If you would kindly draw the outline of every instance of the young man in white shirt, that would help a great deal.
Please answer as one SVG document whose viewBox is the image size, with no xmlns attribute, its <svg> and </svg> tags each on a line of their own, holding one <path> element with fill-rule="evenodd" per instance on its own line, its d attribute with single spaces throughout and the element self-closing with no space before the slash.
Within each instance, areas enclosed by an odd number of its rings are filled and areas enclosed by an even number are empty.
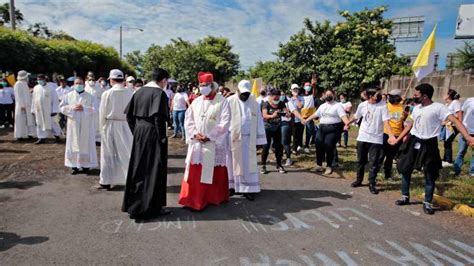
<svg viewBox="0 0 474 266">
<path fill-rule="evenodd" d="M 9 127 L 13 127 L 14 122 L 13 118 L 14 104 L 14 93 L 13 88 L 9 86 L 8 82 L 5 80 L 1 80 L 0 78 L 0 126 L 3 127 L 5 126 L 5 123 L 8 123 Z"/>
<path fill-rule="evenodd" d="M 469 98 L 463 103 L 462 108 L 461 118 L 463 122 L 463 124 L 466 128 L 471 136 L 474 136 L 474 97 Z M 459 175 L 460 173 L 464 158 L 468 148 L 468 144 L 463 136 L 460 136 L 459 140 L 458 153 L 454 162 L 453 175 Z M 470 168 L 469 173 L 471 177 L 474 177 L 474 152 L 471 151 L 472 155 L 471 156 Z"/>
<path fill-rule="evenodd" d="M 433 198 L 436 180 L 439 176 L 439 171 L 442 167 L 441 159 L 438 147 L 438 137 L 440 133 L 442 123 L 447 120 L 453 123 L 472 148 L 474 145 L 474 137 L 471 137 L 461 122 L 450 112 L 446 106 L 440 103 L 436 103 L 431 100 L 435 89 L 429 84 L 425 83 L 417 86 L 414 93 L 414 99 L 417 104 L 414 109 L 412 115 L 412 122 L 407 125 L 396 141 L 400 141 L 410 132 L 409 138 L 402 146 L 400 150 L 400 156 L 396 167 L 401 174 L 402 183 L 401 188 L 402 199 L 396 201 L 396 205 L 406 205 L 410 203 L 409 198 L 409 191 L 412 172 L 416 169 L 424 172 L 425 180 L 425 197 L 423 205 L 423 209 L 426 214 L 434 214 L 434 210 L 431 203 Z"/>
<path fill-rule="evenodd" d="M 380 159 L 383 146 L 383 141 L 384 127 L 386 128 L 389 136 L 389 142 L 393 142 L 396 140 L 389 124 L 389 117 L 386 105 L 382 101 L 381 89 L 367 89 L 366 92 L 368 99 L 359 105 L 355 114 L 352 122 L 355 122 L 362 118 L 361 124 L 359 128 L 359 132 L 357 140 L 357 150 L 358 164 L 357 177 L 356 181 L 351 184 L 352 187 L 358 187 L 362 185 L 365 169 L 365 165 L 369 162 L 369 189 L 372 194 L 378 194 L 378 191 L 376 187 L 376 177 L 381 165 Z"/>
</svg>

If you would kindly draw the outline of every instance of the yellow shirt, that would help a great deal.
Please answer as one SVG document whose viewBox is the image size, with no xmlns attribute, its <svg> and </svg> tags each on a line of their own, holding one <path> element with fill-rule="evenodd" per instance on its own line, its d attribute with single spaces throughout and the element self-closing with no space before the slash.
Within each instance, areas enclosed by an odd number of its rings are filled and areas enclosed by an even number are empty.
<svg viewBox="0 0 474 266">
<path fill-rule="evenodd" d="M 404 128 L 404 121 L 403 116 L 404 108 L 403 104 L 399 103 L 400 104 L 395 104 L 387 103 L 387 107 L 389 116 L 390 117 L 389 124 L 391 128 L 393 133 L 395 136 L 399 136 L 402 132 Z M 388 135 L 386 128 L 384 128 L 384 133 Z"/>
</svg>

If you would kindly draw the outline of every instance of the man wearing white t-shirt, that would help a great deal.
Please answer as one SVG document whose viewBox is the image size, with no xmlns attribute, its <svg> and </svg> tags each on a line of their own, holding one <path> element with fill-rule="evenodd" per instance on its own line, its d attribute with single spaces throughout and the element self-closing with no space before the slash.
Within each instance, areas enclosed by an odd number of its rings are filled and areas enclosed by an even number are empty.
<svg viewBox="0 0 474 266">
<path fill-rule="evenodd" d="M 365 169 L 365 165 L 369 162 L 369 174 L 368 178 L 369 182 L 369 189 L 372 194 L 378 194 L 378 191 L 376 187 L 376 177 L 381 165 L 380 159 L 383 146 L 383 141 L 384 127 L 386 128 L 389 136 L 389 142 L 393 142 L 396 140 L 392 132 L 389 122 L 390 118 L 385 104 L 381 102 L 382 98 L 381 89 L 367 89 L 366 92 L 368 99 L 359 105 L 355 114 L 352 122 L 355 122 L 362 118 L 361 124 L 359 128 L 359 132 L 357 140 L 357 150 L 358 164 L 357 177 L 356 181 L 351 184 L 352 187 L 358 187 L 362 185 Z"/>
<path fill-rule="evenodd" d="M 474 97 L 470 97 L 464 102 L 462 106 L 462 112 L 461 117 L 462 115 L 463 124 L 466 128 L 471 136 L 474 136 Z M 464 158 L 468 148 L 468 144 L 462 135 L 459 139 L 458 153 L 456 159 L 454 163 L 453 174 L 458 176 L 460 173 Z M 469 173 L 471 177 L 474 177 L 474 152 L 472 152 Z"/>
<path fill-rule="evenodd" d="M 402 183 L 401 188 L 402 199 L 396 201 L 396 205 L 405 205 L 409 204 L 409 190 L 412 172 L 416 169 L 424 172 L 425 180 L 425 197 L 423 205 L 423 209 L 426 214 L 434 214 L 434 210 L 432 206 L 432 202 L 435 186 L 435 182 L 439 175 L 439 171 L 442 167 L 441 159 L 438 147 L 438 142 L 437 138 L 440 133 L 442 123 L 447 119 L 454 124 L 470 146 L 474 146 L 474 138 L 470 136 L 463 124 L 451 113 L 445 105 L 433 102 L 431 98 L 435 90 L 430 84 L 424 83 L 417 86 L 414 93 L 414 100 L 417 104 L 412 113 L 412 121 L 405 128 L 396 141 L 401 141 L 410 131 L 410 136 L 400 149 L 400 156 L 396 167 L 401 174 Z"/>
<path fill-rule="evenodd" d="M 188 94 L 184 91 L 184 87 L 178 85 L 177 92 L 173 97 L 171 104 L 171 109 L 173 120 L 174 128 L 174 132 L 172 138 L 177 138 L 179 130 L 181 134 L 183 140 L 187 139 L 186 138 L 184 125 L 185 115 L 188 106 L 190 105 L 188 99 Z"/>
</svg>

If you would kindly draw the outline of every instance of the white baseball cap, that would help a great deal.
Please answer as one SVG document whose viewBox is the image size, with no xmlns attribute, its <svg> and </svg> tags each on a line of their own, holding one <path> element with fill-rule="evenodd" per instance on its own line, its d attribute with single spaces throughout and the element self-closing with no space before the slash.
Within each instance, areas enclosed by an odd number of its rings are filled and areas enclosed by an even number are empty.
<svg viewBox="0 0 474 266">
<path fill-rule="evenodd" d="M 112 69 L 110 72 L 108 80 L 109 79 L 123 79 L 124 77 L 124 75 L 122 71 L 118 69 Z"/>
<path fill-rule="evenodd" d="M 291 90 L 295 89 L 299 89 L 300 87 L 296 84 L 292 84 L 291 86 Z"/>
<path fill-rule="evenodd" d="M 251 91 L 251 86 L 252 86 L 250 81 L 248 80 L 241 80 L 238 85 L 238 88 L 241 93 L 246 93 L 246 92 L 250 93 Z"/>
<path fill-rule="evenodd" d="M 399 89 L 392 89 L 389 93 L 389 95 L 395 95 L 393 96 L 398 95 L 400 96 L 401 94 L 401 90 Z"/>
<path fill-rule="evenodd" d="M 134 81 L 135 81 L 135 78 L 132 76 L 128 76 L 126 80 L 127 82 Z"/>
</svg>

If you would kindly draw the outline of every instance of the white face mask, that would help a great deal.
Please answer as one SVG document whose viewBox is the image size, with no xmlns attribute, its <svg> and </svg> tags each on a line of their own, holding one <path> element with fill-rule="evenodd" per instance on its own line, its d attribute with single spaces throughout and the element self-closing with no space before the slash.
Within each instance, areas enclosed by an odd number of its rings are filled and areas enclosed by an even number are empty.
<svg viewBox="0 0 474 266">
<path fill-rule="evenodd" d="M 210 85 L 205 86 L 201 87 L 200 88 L 200 93 L 205 96 L 206 96 L 210 94 L 212 90 Z"/>
<path fill-rule="evenodd" d="M 94 85 L 95 87 L 95 81 L 93 80 L 89 80 L 91 81 L 88 81 L 89 86 L 93 87 Z"/>
</svg>

